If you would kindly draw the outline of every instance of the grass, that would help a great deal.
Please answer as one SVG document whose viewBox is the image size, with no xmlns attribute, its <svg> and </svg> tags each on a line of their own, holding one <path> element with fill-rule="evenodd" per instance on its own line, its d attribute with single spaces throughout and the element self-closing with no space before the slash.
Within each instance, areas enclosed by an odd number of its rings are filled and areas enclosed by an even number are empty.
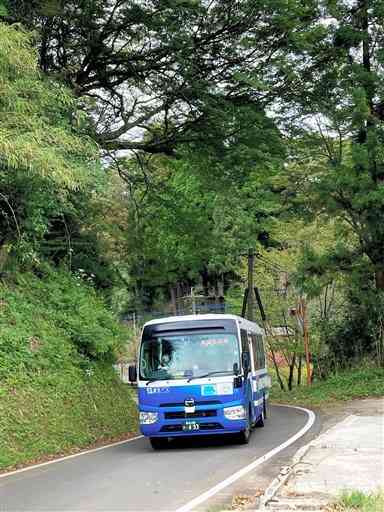
<svg viewBox="0 0 384 512">
<path fill-rule="evenodd" d="M 384 369 L 375 367 L 362 367 L 338 372 L 324 381 L 315 382 L 310 386 L 302 385 L 304 386 L 296 387 L 291 391 L 282 391 L 276 382 L 273 383 L 271 394 L 272 401 L 279 402 L 316 406 L 326 405 L 330 403 L 360 398 L 377 397 L 384 396 Z"/>
<path fill-rule="evenodd" d="M 131 388 L 119 381 L 111 367 L 96 365 L 91 376 L 73 368 L 71 371 L 42 373 L 31 378 L 26 375 L 15 375 L 11 381 L 0 383 L 0 470 L 26 463 L 44 459 L 55 454 L 60 455 L 86 447 L 96 442 L 118 438 L 137 430 L 137 414 Z"/>
<path fill-rule="evenodd" d="M 337 503 L 333 506 L 332 512 L 352 512 L 356 511 L 363 512 L 382 512 L 384 509 L 384 490 L 377 493 L 365 494 L 360 491 L 354 490 L 343 494 Z"/>
<path fill-rule="evenodd" d="M 39 277 L 31 273 L 14 273 L 5 281 L 0 279 L 0 470 L 72 452 L 96 443 L 124 437 L 137 430 L 137 413 L 131 389 L 120 381 L 112 367 L 114 356 L 128 341 L 128 332 L 121 326 L 112 312 L 93 288 L 62 270 L 56 271 L 51 269 Z"/>
</svg>

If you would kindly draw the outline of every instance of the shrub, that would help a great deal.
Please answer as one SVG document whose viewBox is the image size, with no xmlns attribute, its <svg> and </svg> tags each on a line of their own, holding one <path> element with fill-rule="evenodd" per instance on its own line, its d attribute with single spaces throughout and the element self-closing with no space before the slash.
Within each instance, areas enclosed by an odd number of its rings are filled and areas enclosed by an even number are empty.
<svg viewBox="0 0 384 512">
<path fill-rule="evenodd" d="M 60 368 L 66 364 L 80 366 L 98 360 L 111 362 L 115 359 L 116 353 L 122 351 L 127 341 L 127 330 L 119 324 L 113 313 L 90 285 L 62 270 L 54 271 L 48 267 L 39 277 L 32 273 L 16 273 L 9 279 L 0 283 L 0 378 L 18 370 L 34 371 Z"/>
</svg>

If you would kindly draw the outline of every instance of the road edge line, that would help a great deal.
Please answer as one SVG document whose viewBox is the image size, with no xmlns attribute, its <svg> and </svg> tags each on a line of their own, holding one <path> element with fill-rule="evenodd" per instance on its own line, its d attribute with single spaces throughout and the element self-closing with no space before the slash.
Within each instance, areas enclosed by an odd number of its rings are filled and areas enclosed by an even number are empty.
<svg viewBox="0 0 384 512">
<path fill-rule="evenodd" d="M 117 446 L 137 440 L 144 437 L 143 435 L 139 435 L 132 438 L 121 441 L 115 442 L 110 444 L 87 450 L 81 451 L 77 453 L 51 460 L 41 463 L 25 467 L 20 469 L 7 472 L 0 474 L 0 479 L 31 470 L 46 466 L 52 464 L 75 458 L 80 456 L 97 452 L 105 449 L 110 448 Z"/>
<path fill-rule="evenodd" d="M 292 444 L 308 432 L 315 422 L 316 416 L 314 412 L 308 409 L 301 407 L 282 404 L 272 404 L 275 406 L 286 407 L 296 409 L 304 412 L 308 415 L 308 419 L 305 425 L 295 434 L 288 439 L 283 443 L 271 450 L 248 465 L 239 470 L 207 491 L 203 493 L 177 509 L 175 512 L 191 512 L 197 506 L 203 503 L 216 494 L 247 474 L 272 457 Z"/>
<path fill-rule="evenodd" d="M 308 443 L 300 448 L 293 457 L 291 465 L 287 467 L 283 467 L 280 471 L 279 475 L 273 480 L 264 492 L 260 499 L 258 510 L 265 511 L 267 503 L 273 499 L 277 493 L 281 488 L 289 479 L 293 472 L 293 468 L 299 463 L 309 450 L 312 446 L 313 440 Z"/>
</svg>

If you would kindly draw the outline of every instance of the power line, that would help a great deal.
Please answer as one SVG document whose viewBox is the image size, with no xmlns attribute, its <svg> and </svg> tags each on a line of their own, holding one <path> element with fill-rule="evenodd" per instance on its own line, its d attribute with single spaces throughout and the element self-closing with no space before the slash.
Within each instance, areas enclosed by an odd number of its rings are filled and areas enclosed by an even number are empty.
<svg viewBox="0 0 384 512">
<path fill-rule="evenodd" d="M 283 272 L 288 273 L 288 271 L 284 268 L 282 267 L 278 264 L 269 260 L 263 255 L 259 253 L 257 253 L 256 256 L 263 263 L 268 266 L 273 270 L 276 272 Z"/>
</svg>

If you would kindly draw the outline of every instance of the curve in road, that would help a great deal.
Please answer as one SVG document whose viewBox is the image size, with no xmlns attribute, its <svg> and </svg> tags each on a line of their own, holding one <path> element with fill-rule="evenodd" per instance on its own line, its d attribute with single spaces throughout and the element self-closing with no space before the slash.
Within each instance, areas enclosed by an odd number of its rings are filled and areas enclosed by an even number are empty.
<svg viewBox="0 0 384 512">
<path fill-rule="evenodd" d="M 275 405 L 272 409 L 272 417 L 267 421 L 264 429 L 255 429 L 249 445 L 241 446 L 223 437 L 179 440 L 170 444 L 170 448 L 159 452 L 152 451 L 147 440 L 142 438 L 112 446 L 107 449 L 90 452 L 78 457 L 61 459 L 58 463 L 39 466 L 0 479 L 0 510 L 17 511 L 130 511 L 140 512 L 163 511 L 189 512 L 215 494 L 254 469 L 303 436 L 313 425 L 315 418 L 314 412 L 301 408 Z"/>
</svg>

